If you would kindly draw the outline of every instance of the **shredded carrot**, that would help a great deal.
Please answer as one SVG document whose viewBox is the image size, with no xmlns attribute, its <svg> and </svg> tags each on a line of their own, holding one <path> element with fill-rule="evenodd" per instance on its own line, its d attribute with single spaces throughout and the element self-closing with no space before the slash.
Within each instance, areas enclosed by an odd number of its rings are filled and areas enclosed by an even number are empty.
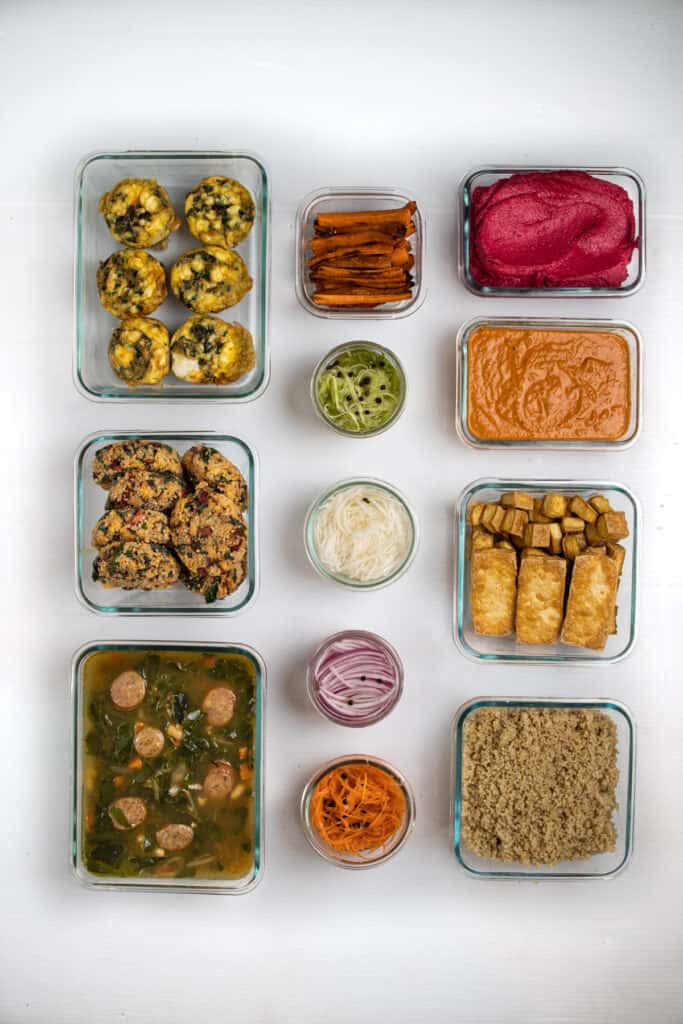
<svg viewBox="0 0 683 1024">
<path fill-rule="evenodd" d="M 310 821 L 322 840 L 334 850 L 346 853 L 372 852 L 382 847 L 393 837 L 404 821 L 406 810 L 405 796 L 398 782 L 386 771 L 367 764 L 346 764 L 333 769 L 322 778 L 313 791 L 310 804 Z"/>
</svg>

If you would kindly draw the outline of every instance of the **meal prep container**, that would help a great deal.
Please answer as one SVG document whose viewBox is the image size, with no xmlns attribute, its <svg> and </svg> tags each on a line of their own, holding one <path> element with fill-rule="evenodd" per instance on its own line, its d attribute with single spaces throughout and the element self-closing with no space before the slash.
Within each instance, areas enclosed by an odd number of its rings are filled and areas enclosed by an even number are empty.
<svg viewBox="0 0 683 1024">
<path fill-rule="evenodd" d="M 637 622 L 637 582 L 639 547 L 640 507 L 634 494 L 623 484 L 596 481 L 479 479 L 470 484 L 459 497 L 455 512 L 454 640 L 459 650 L 471 660 L 494 664 L 506 663 L 586 666 L 611 664 L 623 660 L 632 650 L 636 640 Z M 497 502 L 501 494 L 510 491 L 522 491 L 540 495 L 546 492 L 556 492 L 586 497 L 598 493 L 603 494 L 615 509 L 625 513 L 630 535 L 622 542 L 626 552 L 617 598 L 617 634 L 609 636 L 604 650 L 599 651 L 562 644 L 534 645 L 518 643 L 514 636 L 493 637 L 475 634 L 472 624 L 470 602 L 470 577 L 471 559 L 466 556 L 467 534 L 467 510 L 471 502 Z"/>
<path fill-rule="evenodd" d="M 256 454 L 247 442 L 232 435 L 214 434 L 209 431 L 195 432 L 170 432 L 122 431 L 89 435 L 81 444 L 75 457 L 75 582 L 77 596 L 88 609 L 97 613 L 120 615 L 188 615 L 229 616 L 244 610 L 255 597 L 258 586 L 258 524 L 257 520 L 258 482 Z M 208 605 L 201 594 L 194 593 L 179 584 L 165 590 L 154 591 L 110 589 L 92 580 L 92 566 L 97 553 L 91 542 L 92 529 L 104 512 L 107 494 L 93 479 L 92 466 L 97 450 L 113 442 L 138 438 L 163 442 L 175 448 L 181 455 L 193 445 L 204 443 L 222 452 L 242 473 L 248 485 L 248 502 L 246 517 L 249 532 L 247 577 L 236 591 L 221 601 Z"/>
<path fill-rule="evenodd" d="M 264 865 L 264 709 L 266 678 L 266 664 L 256 650 L 244 644 L 191 643 L 170 641 L 118 642 L 99 641 L 86 644 L 76 651 L 72 661 L 71 680 L 73 726 L 71 861 L 75 877 L 89 889 L 108 890 L 163 891 L 228 895 L 239 895 L 251 891 L 261 879 Z M 82 749 L 84 716 L 82 682 L 85 664 L 93 654 L 103 651 L 146 651 L 155 649 L 188 652 L 209 652 L 216 655 L 239 654 L 249 659 L 256 669 L 254 747 L 254 863 L 251 873 L 243 878 L 220 880 L 215 879 L 129 878 L 95 875 L 88 871 L 82 860 L 83 768 Z"/>
<path fill-rule="evenodd" d="M 416 515 L 403 494 L 391 485 L 376 478 L 365 477 L 363 478 L 349 478 L 341 481 L 325 491 L 312 503 L 307 512 L 304 524 L 304 544 L 309 561 L 318 574 L 343 586 L 360 591 L 378 590 L 396 581 L 407 572 L 415 557 L 419 541 L 419 529 Z M 322 505 L 340 491 L 352 486 L 360 485 L 380 488 L 401 502 L 409 516 L 412 526 L 412 542 L 402 565 L 386 578 L 369 582 L 360 582 L 331 572 L 325 568 L 319 558 L 315 547 L 314 532 L 316 519 Z"/>
<path fill-rule="evenodd" d="M 630 169 L 618 167 L 601 167 L 542 165 L 520 165 L 508 166 L 493 165 L 477 167 L 469 172 L 460 183 L 460 212 L 461 216 L 459 258 L 459 275 L 464 285 L 472 294 L 491 297 L 514 296 L 556 298 L 578 297 L 587 298 L 622 297 L 633 294 L 640 289 L 644 281 L 646 266 L 646 252 L 645 185 L 639 175 Z M 520 173 L 543 172 L 560 170 L 583 171 L 597 178 L 609 181 L 624 188 L 633 202 L 636 234 L 639 243 L 632 256 L 626 280 L 617 288 L 570 287 L 566 288 L 521 288 L 481 285 L 471 276 L 469 251 L 471 226 L 470 221 L 472 193 L 477 186 L 489 186 L 501 179 Z"/>
<path fill-rule="evenodd" d="M 95 401 L 175 401 L 246 402 L 259 396 L 266 388 L 269 376 L 269 351 L 267 341 L 269 274 L 269 185 L 266 171 L 259 159 L 246 153 L 174 151 L 129 151 L 86 155 L 77 168 L 75 185 L 74 344 L 74 381 L 81 395 Z M 249 329 L 254 339 L 255 368 L 235 382 L 224 385 L 192 384 L 168 375 L 161 384 L 129 388 L 111 369 L 108 357 L 108 342 L 119 321 L 101 306 L 96 285 L 97 264 L 122 246 L 111 234 L 97 204 L 102 194 L 125 177 L 155 178 L 169 192 L 174 209 L 181 222 L 179 230 L 171 234 L 167 250 L 147 250 L 169 270 L 182 253 L 203 244 L 189 233 L 184 215 L 185 195 L 203 179 L 214 174 L 236 178 L 252 193 L 257 214 L 252 229 L 237 249 L 254 281 L 251 291 L 236 305 L 217 315 L 228 322 L 237 321 Z M 167 298 L 150 316 L 160 319 L 172 334 L 192 313 L 170 291 Z"/>
<path fill-rule="evenodd" d="M 297 298 L 304 309 L 318 317 L 330 319 L 360 319 L 365 320 L 402 318 L 415 312 L 424 301 L 423 266 L 425 239 L 425 219 L 417 197 L 405 191 L 391 188 L 345 187 L 328 187 L 310 193 L 304 198 L 297 212 L 295 245 L 296 283 Z M 409 239 L 415 262 L 411 272 L 415 282 L 412 297 L 401 302 L 387 303 L 381 306 L 355 309 L 343 308 L 336 309 L 316 305 L 313 300 L 314 289 L 308 274 L 308 245 L 314 234 L 315 217 L 322 212 L 342 212 L 362 210 L 381 210 L 401 207 L 411 201 L 417 201 L 417 208 L 413 216 L 416 231 Z"/>
<path fill-rule="evenodd" d="M 642 341 L 636 328 L 628 322 L 605 319 L 483 317 L 482 317 L 469 320 L 460 329 L 457 339 L 456 429 L 461 440 L 470 447 L 482 449 L 533 450 L 615 451 L 625 450 L 635 444 L 640 434 L 642 423 Z M 503 440 L 479 439 L 470 432 L 468 425 L 468 342 L 472 333 L 479 327 L 512 328 L 524 330 L 592 331 L 618 334 L 627 342 L 630 356 L 630 379 L 631 413 L 627 430 L 622 437 L 613 441 L 599 440 Z"/>
<path fill-rule="evenodd" d="M 486 879 L 569 880 L 613 878 L 627 866 L 632 855 L 635 789 L 635 726 L 630 710 L 621 702 L 604 698 L 574 699 L 567 698 L 499 697 L 477 697 L 461 705 L 455 716 L 452 741 L 452 801 L 451 805 L 454 851 L 458 865 L 469 877 Z M 594 709 L 603 712 L 615 723 L 617 734 L 617 766 L 619 775 L 616 790 L 617 809 L 613 812 L 617 835 L 615 849 L 612 853 L 597 854 L 583 860 L 571 860 L 552 865 L 533 866 L 499 861 L 481 856 L 468 849 L 462 841 L 462 783 L 463 729 L 468 716 L 477 709 L 485 707 Z"/>
<path fill-rule="evenodd" d="M 339 434 L 352 438 L 364 438 L 376 436 L 386 431 L 398 421 L 405 408 L 407 389 L 406 377 L 402 364 L 394 352 L 384 346 L 366 341 L 351 341 L 341 344 L 330 350 L 317 365 L 312 375 L 310 389 L 311 399 L 315 410 L 318 416 L 326 425 Z M 392 417 L 383 425 L 375 429 L 361 432 L 356 432 L 344 429 L 336 425 L 325 415 L 318 397 L 318 385 L 320 378 L 329 364 L 341 355 L 358 348 L 371 351 L 385 359 L 396 372 L 401 382 L 401 397 L 398 405 Z"/>
<path fill-rule="evenodd" d="M 355 870 L 369 868 L 384 863 L 392 857 L 403 847 L 414 827 L 416 813 L 414 796 L 408 781 L 398 769 L 384 760 L 366 755 L 350 755 L 335 758 L 323 765 L 311 778 L 304 788 L 300 805 L 301 820 L 305 835 L 312 848 L 325 860 L 338 867 Z M 367 855 L 337 852 L 322 841 L 310 821 L 310 805 L 313 792 L 317 784 L 329 771 L 346 764 L 363 764 L 383 770 L 393 777 L 402 789 L 406 804 L 406 811 L 403 824 L 385 846 Z"/>
<path fill-rule="evenodd" d="M 344 630 L 326 638 L 318 647 L 308 660 L 306 671 L 306 684 L 309 697 L 316 710 L 329 721 L 349 728 L 360 728 L 375 724 L 388 716 L 395 708 L 401 699 L 404 683 L 404 668 L 398 652 L 386 639 L 372 632 L 361 630 Z M 352 640 L 367 641 L 382 648 L 394 664 L 396 672 L 397 684 L 390 704 L 374 716 L 355 721 L 339 718 L 320 701 L 316 679 L 316 666 L 331 645 L 342 640 Z"/>
</svg>

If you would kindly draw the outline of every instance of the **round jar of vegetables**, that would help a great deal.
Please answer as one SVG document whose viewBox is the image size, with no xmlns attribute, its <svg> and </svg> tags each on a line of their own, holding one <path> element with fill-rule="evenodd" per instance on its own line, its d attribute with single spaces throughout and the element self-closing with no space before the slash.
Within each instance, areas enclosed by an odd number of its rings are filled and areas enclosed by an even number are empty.
<svg viewBox="0 0 683 1024">
<path fill-rule="evenodd" d="M 406 380 L 403 368 L 397 356 L 389 349 L 368 341 L 357 340 L 344 343 L 332 349 L 317 365 L 311 378 L 311 396 L 314 407 L 320 418 L 337 432 L 347 437 L 367 437 L 382 433 L 397 421 L 404 409 L 406 396 Z"/>
</svg>

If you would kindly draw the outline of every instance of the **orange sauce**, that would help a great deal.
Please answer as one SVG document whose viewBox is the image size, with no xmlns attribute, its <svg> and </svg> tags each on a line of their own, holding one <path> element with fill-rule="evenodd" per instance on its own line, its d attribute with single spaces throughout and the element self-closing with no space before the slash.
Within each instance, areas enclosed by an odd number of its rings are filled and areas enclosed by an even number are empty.
<svg viewBox="0 0 683 1024">
<path fill-rule="evenodd" d="M 584 331 L 543 330 L 480 326 L 468 337 L 467 424 L 470 433 L 480 440 L 617 440 L 627 432 L 631 414 L 630 360 L 628 342 L 618 334 L 588 330 Z"/>
</svg>

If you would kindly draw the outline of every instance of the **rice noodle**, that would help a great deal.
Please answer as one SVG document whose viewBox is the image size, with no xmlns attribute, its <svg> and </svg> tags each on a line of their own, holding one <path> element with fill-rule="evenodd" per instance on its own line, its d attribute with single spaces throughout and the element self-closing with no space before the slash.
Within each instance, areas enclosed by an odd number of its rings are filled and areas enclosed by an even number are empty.
<svg viewBox="0 0 683 1024">
<path fill-rule="evenodd" d="M 385 579 L 401 567 L 409 552 L 413 537 L 412 522 L 402 502 L 387 491 L 372 485 L 357 484 L 349 486 L 337 492 L 320 507 L 314 524 L 313 537 L 318 558 L 327 572 L 365 583 Z"/>
</svg>

